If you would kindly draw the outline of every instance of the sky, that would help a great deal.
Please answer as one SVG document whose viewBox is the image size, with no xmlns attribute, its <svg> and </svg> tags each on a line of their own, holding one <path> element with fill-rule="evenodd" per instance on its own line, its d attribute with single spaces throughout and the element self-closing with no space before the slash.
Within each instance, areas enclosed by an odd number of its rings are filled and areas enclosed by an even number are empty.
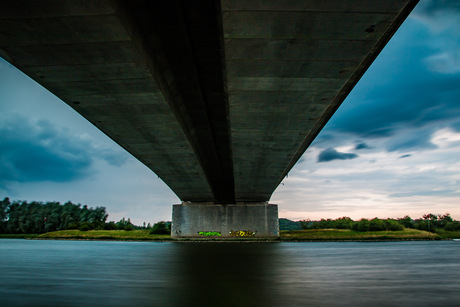
<svg viewBox="0 0 460 307">
<path fill-rule="evenodd" d="M 380 54 L 323 130 L 274 193 L 269 203 L 279 204 L 279 217 L 293 220 L 350 217 L 354 219 L 369 218 L 420 217 L 425 213 L 448 214 L 460 221 L 460 1 L 427 1 L 422 0 Z M 110 220 L 118 221 L 125 216 L 137 225 L 171 219 L 172 204 L 180 203 L 179 199 L 155 174 L 64 103 L 9 64 L 0 57 L 0 198 L 8 197 L 12 200 L 74 202 L 91 207 L 105 206 Z"/>
</svg>

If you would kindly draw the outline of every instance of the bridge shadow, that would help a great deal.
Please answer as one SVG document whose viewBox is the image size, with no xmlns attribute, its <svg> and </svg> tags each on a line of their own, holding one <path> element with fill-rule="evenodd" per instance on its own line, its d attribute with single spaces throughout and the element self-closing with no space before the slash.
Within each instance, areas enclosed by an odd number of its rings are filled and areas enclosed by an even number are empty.
<svg viewBox="0 0 460 307">
<path fill-rule="evenodd" d="M 275 281 L 277 277 L 271 265 L 278 262 L 276 243 L 181 243 L 176 250 L 181 259 L 176 272 L 177 297 L 175 299 L 178 305 L 185 306 L 274 306 L 271 281 Z"/>
</svg>

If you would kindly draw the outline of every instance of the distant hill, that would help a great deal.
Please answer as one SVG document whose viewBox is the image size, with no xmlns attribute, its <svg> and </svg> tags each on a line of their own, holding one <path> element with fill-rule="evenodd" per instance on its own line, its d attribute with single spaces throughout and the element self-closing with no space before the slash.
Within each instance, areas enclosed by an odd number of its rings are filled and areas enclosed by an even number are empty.
<svg viewBox="0 0 460 307">
<path fill-rule="evenodd" d="M 279 229 L 282 230 L 300 230 L 302 229 L 299 223 L 285 218 L 280 218 L 279 221 Z"/>
</svg>

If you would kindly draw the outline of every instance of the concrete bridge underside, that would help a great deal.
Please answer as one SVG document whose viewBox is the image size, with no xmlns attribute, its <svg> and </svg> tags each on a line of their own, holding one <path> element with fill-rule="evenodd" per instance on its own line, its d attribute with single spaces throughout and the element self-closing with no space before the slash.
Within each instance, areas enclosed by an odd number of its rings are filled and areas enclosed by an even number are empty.
<svg viewBox="0 0 460 307">
<path fill-rule="evenodd" d="M 267 0 L 263 1 L 229 0 L 150 1 L 146 0 L 117 1 L 103 0 L 0 0 L 0 55 L 64 101 L 157 174 L 184 202 L 180 216 L 187 215 L 189 202 L 206 206 L 217 204 L 225 206 L 223 210 L 214 208 L 208 219 L 204 213 L 196 223 L 204 220 L 228 221 L 229 207 L 267 204 L 273 192 L 321 130 L 418 1 L 408 0 Z M 266 206 L 265 212 L 276 212 Z M 250 218 L 247 223 L 258 223 Z M 239 210 L 247 215 L 247 209 Z M 272 229 L 264 232 L 274 234 Z"/>
</svg>

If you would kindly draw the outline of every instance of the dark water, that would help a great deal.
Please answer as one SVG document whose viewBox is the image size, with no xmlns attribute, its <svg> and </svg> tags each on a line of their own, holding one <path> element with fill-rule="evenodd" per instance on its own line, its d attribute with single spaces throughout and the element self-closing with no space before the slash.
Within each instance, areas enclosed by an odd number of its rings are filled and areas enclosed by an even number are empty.
<svg viewBox="0 0 460 307">
<path fill-rule="evenodd" d="M 460 306 L 460 241 L 424 242 L 303 243 L 190 243 L 108 242 L 82 241 L 39 241 L 2 239 L 0 243 L 0 306 L 372 306 Z"/>
</svg>

